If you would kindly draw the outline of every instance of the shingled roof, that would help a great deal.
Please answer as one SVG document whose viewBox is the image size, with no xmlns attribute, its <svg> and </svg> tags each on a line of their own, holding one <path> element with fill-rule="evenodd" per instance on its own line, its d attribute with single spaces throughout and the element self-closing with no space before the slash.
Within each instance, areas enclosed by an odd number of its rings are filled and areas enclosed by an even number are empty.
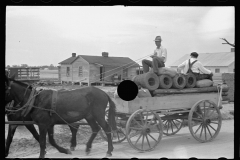
<svg viewBox="0 0 240 160">
<path fill-rule="evenodd" d="M 116 66 L 133 67 L 139 67 L 139 64 L 127 57 L 109 57 L 97 56 L 83 55 L 79 55 L 75 57 L 71 57 L 59 63 L 60 64 L 71 64 L 80 57 L 81 57 L 85 60 L 91 64 L 95 63 L 100 64 L 104 66 Z"/>
<path fill-rule="evenodd" d="M 235 52 L 221 52 L 219 53 L 199 53 L 199 55 L 197 59 L 205 66 L 207 67 L 220 66 L 228 66 L 234 62 L 235 60 Z M 186 60 L 190 58 L 190 54 L 187 54 L 185 55 L 176 61 L 171 65 L 169 66 L 175 67 L 179 65 L 185 61 Z"/>
</svg>

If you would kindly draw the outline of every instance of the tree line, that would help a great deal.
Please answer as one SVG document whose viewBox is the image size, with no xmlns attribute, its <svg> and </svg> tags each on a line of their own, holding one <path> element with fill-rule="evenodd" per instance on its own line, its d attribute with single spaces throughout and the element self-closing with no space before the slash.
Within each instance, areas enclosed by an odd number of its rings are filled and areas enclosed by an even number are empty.
<svg viewBox="0 0 240 160">
<path fill-rule="evenodd" d="M 53 65 L 53 64 L 48 65 L 36 66 L 30 66 L 26 64 L 23 64 L 19 65 L 11 65 L 13 66 L 7 65 L 6 68 L 10 68 L 25 67 L 30 67 L 28 68 L 33 67 L 39 67 L 41 69 L 49 68 L 47 69 L 52 70 L 57 70 L 58 68 L 58 67 Z"/>
</svg>

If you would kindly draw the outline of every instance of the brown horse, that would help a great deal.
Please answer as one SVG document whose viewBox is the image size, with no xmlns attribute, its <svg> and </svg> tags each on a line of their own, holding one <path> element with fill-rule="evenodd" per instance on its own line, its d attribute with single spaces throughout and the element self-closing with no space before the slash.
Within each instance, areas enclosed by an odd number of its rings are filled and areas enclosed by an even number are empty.
<svg viewBox="0 0 240 160">
<path fill-rule="evenodd" d="M 107 136 L 108 140 L 108 150 L 106 154 L 106 158 L 112 155 L 113 148 L 111 136 L 111 129 L 116 130 L 115 112 L 116 108 L 115 104 L 107 94 L 103 91 L 95 87 L 86 87 L 78 89 L 58 92 L 56 104 L 56 110 L 54 111 L 51 106 L 52 104 L 52 100 L 53 90 L 50 89 L 41 91 L 36 97 L 34 102 L 33 107 L 29 113 L 33 121 L 37 124 L 39 128 L 39 132 L 40 154 L 39 158 L 45 158 L 46 138 L 46 133 L 50 137 L 52 137 L 49 141 L 51 145 L 55 147 L 58 151 L 62 153 L 71 154 L 70 150 L 63 148 L 57 145 L 53 137 L 55 124 L 73 123 L 82 119 L 86 119 L 92 130 L 92 133 L 90 138 L 86 145 L 86 153 L 89 154 L 92 146 L 93 141 L 101 127 L 105 132 Z M 18 103 L 26 104 L 31 92 L 34 88 L 26 84 L 16 80 L 6 77 L 7 82 L 4 84 L 6 85 L 5 90 L 6 96 Z M 105 110 L 109 101 L 109 105 L 110 103 L 108 116 L 109 126 L 105 119 Z"/>
</svg>

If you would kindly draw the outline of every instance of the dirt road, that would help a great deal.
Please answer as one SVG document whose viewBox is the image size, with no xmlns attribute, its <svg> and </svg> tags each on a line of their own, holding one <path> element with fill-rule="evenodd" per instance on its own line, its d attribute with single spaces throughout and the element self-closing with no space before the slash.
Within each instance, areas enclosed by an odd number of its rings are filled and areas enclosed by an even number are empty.
<svg viewBox="0 0 240 160">
<path fill-rule="evenodd" d="M 230 159 L 234 158 L 234 120 L 224 120 L 222 124 L 221 130 L 219 134 L 212 142 L 204 143 L 199 142 L 194 139 L 189 131 L 188 127 L 183 128 L 175 135 L 168 137 L 164 135 L 160 143 L 155 149 L 154 151 L 149 152 L 141 153 L 135 150 L 128 144 L 127 140 L 119 144 L 114 144 L 114 149 L 112 158 L 134 158 L 132 157 L 141 158 L 160 158 L 164 157 L 169 158 L 189 158 L 193 157 L 200 158 L 212 158 L 216 159 L 217 158 L 224 157 Z M 93 147 L 90 155 L 86 156 L 85 153 L 85 145 L 78 145 L 75 152 L 74 150 L 71 155 L 68 155 L 60 153 L 56 150 L 53 150 L 46 155 L 46 158 L 103 158 L 107 150 L 107 145 L 106 141 L 101 143 L 97 143 L 93 144 Z M 31 156 L 25 157 L 23 158 L 37 158 L 40 154 L 36 154 Z"/>
</svg>

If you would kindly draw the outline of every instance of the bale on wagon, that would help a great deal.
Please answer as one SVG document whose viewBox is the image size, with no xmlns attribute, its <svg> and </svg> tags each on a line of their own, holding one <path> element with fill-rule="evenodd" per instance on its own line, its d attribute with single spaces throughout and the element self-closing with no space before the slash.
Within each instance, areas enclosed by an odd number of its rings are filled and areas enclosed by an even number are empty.
<svg viewBox="0 0 240 160">
<path fill-rule="evenodd" d="M 154 90 L 158 88 L 159 86 L 159 79 L 157 75 L 155 73 L 147 72 L 148 73 L 141 74 L 136 76 L 132 78 L 132 82 L 133 81 L 138 85 L 139 85 L 144 88 L 151 90 Z"/>
</svg>

